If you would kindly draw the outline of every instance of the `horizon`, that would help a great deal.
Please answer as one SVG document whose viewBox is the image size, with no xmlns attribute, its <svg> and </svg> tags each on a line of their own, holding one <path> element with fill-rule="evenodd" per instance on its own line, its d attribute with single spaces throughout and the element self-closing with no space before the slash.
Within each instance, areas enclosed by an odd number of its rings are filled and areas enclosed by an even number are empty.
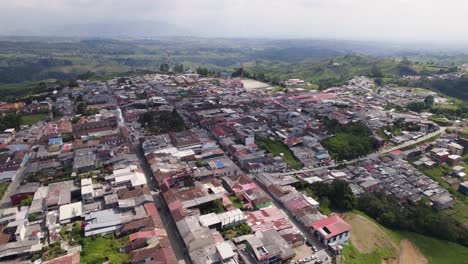
<svg viewBox="0 0 468 264">
<path fill-rule="evenodd" d="M 181 0 L 171 1 L 161 1 L 140 0 L 129 2 L 118 0 L 105 0 L 97 2 L 86 0 L 52 0 L 46 5 L 37 0 L 25 0 L 0 3 L 0 23 L 5 26 L 0 28 L 0 35 L 5 36 L 106 37 L 126 36 L 130 37 L 193 36 L 209 38 L 286 39 L 320 39 L 411 44 L 458 45 L 468 44 L 468 35 L 464 34 L 466 26 L 463 10 L 468 10 L 468 3 L 457 0 L 448 0 L 442 4 L 435 0 L 423 1 L 394 0 L 388 1 L 355 0 L 351 1 L 339 0 L 317 0 L 309 1 L 299 0 L 285 1 L 248 0 L 230 1 L 200 0 L 195 3 Z"/>
</svg>

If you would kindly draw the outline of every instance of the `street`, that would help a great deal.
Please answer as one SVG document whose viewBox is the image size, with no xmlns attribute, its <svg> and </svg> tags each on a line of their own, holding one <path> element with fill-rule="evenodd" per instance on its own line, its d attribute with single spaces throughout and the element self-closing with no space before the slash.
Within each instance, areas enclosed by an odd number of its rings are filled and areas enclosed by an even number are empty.
<svg viewBox="0 0 468 264">
<path fill-rule="evenodd" d="M 158 193 L 153 196 L 160 215 L 160 217 L 165 226 L 168 236 L 175 254 L 180 264 L 181 263 L 190 263 L 188 256 L 185 250 L 185 246 L 181 237 L 180 237 L 175 224 L 164 200 Z M 134 144 L 134 148 L 137 156 L 140 162 L 140 166 L 144 171 L 145 175 L 147 179 L 148 187 L 152 190 L 157 189 L 158 187 L 153 176 L 150 166 L 147 162 L 140 144 Z"/>
</svg>

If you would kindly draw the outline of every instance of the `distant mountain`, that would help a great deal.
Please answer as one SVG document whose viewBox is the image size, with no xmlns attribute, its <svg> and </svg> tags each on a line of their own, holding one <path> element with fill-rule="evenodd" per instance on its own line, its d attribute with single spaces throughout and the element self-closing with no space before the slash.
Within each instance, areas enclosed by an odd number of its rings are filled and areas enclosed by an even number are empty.
<svg viewBox="0 0 468 264">
<path fill-rule="evenodd" d="M 20 36 L 44 36 L 67 37 L 79 37 L 83 38 L 96 37 L 108 38 L 115 37 L 144 37 L 167 36 L 186 35 L 189 33 L 178 27 L 165 22 L 145 21 L 131 21 L 127 22 L 97 23 L 56 24 L 53 25 L 36 27 L 33 25 L 23 28 L 16 28 L 13 35 Z M 4 35 L 8 35 L 8 33 L 4 33 Z"/>
</svg>

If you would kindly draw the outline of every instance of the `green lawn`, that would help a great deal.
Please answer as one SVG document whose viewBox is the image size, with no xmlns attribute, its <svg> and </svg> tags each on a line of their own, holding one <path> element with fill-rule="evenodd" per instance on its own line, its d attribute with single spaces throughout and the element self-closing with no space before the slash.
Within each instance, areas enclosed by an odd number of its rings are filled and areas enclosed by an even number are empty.
<svg viewBox="0 0 468 264">
<path fill-rule="evenodd" d="M 451 242 L 437 239 L 425 236 L 410 232 L 396 231 L 392 232 L 401 239 L 407 239 L 414 243 L 421 251 L 428 260 L 430 264 L 444 264 L 448 263 L 453 264 L 468 264 L 468 248 L 465 247 L 456 243 Z"/>
<path fill-rule="evenodd" d="M 284 163 L 285 161 L 289 167 L 293 169 L 300 169 L 303 167 L 302 163 L 297 160 L 293 153 L 285 144 L 281 142 L 276 140 L 264 139 L 256 139 L 256 144 L 260 147 L 266 150 L 275 156 L 279 156 L 282 152 L 283 156 Z"/>
<path fill-rule="evenodd" d="M 83 241 L 83 245 L 81 253 L 81 258 L 80 263 L 87 264 L 103 263 L 107 261 L 112 264 L 127 263 L 129 262 L 130 258 L 129 254 L 119 253 L 119 249 L 128 243 L 128 238 L 117 239 L 111 236 L 107 236 L 105 237 L 86 237 Z"/>
<path fill-rule="evenodd" d="M 46 115 L 47 114 L 32 114 L 30 115 L 23 115 L 21 118 L 21 124 L 24 125 L 32 125 L 43 119 Z"/>
<path fill-rule="evenodd" d="M 0 182 L 0 199 L 4 198 L 3 197 L 3 196 L 7 190 L 9 185 L 9 182 Z"/>
<path fill-rule="evenodd" d="M 371 253 L 361 253 L 353 246 L 351 242 L 347 245 L 343 246 L 343 250 L 342 254 L 343 262 L 345 264 L 360 264 L 364 263 L 369 264 L 381 264 L 383 259 L 390 258 L 395 258 L 395 251 L 391 249 L 387 248 L 384 249 L 380 248 L 376 250 Z"/>
<path fill-rule="evenodd" d="M 357 210 L 352 210 L 353 213 L 361 215 L 376 224 L 399 244 L 403 239 L 407 239 L 416 245 L 424 256 L 428 259 L 429 264 L 444 264 L 448 263 L 453 264 L 468 264 L 468 248 L 459 244 L 422 235 L 416 233 L 389 229 L 379 224 L 373 219 L 362 212 Z M 382 263 L 382 259 L 386 257 L 392 257 L 392 250 L 388 249 L 378 250 L 368 254 L 363 254 L 358 251 L 351 244 L 344 247 L 343 255 L 347 259 L 342 263 L 346 264 L 351 263 Z"/>
<path fill-rule="evenodd" d="M 243 207 L 243 206 L 240 200 L 235 196 L 229 196 L 229 200 L 233 203 L 233 206 L 239 209 L 242 209 Z"/>
</svg>

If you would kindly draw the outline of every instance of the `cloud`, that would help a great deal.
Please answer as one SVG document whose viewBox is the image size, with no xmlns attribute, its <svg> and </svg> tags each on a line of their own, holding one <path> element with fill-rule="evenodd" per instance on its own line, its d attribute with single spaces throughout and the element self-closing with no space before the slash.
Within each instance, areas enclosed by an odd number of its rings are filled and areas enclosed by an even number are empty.
<svg viewBox="0 0 468 264">
<path fill-rule="evenodd" d="M 26 29 L 47 32 L 47 28 L 59 24 L 91 24 L 96 23 L 107 24 L 127 22 L 166 23 L 186 30 L 173 34 L 225 37 L 288 37 L 410 41 L 453 42 L 468 42 L 466 12 L 468 8 L 468 1 L 456 0 L 290 0 L 134 0 L 48 0 L 46 5 L 42 0 L 22 0 L 20 1 L 1 1 L 0 9 L 0 34 L 19 34 Z"/>
</svg>

